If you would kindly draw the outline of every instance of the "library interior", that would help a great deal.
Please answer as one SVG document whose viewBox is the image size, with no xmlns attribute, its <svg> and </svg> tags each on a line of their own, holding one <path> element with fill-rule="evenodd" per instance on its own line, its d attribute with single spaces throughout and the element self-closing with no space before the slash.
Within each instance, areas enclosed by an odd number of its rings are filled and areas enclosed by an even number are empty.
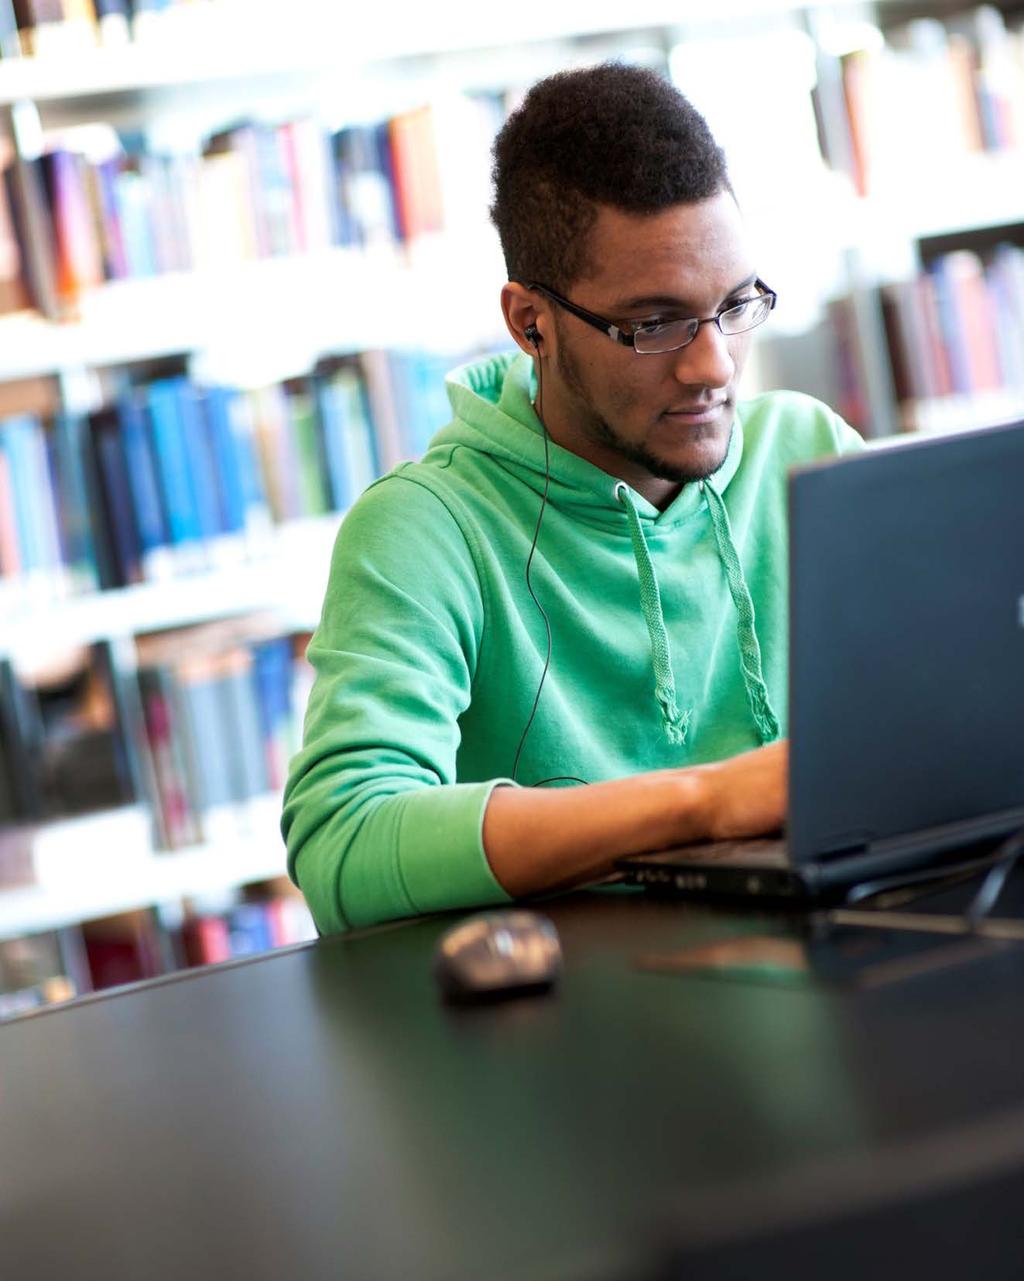
<svg viewBox="0 0 1024 1281">
<path fill-rule="evenodd" d="M 613 61 L 648 68 L 679 88 L 709 123 L 776 305 L 749 353 L 741 395 L 785 388 L 824 401 L 868 443 L 953 435 L 1024 419 L 1024 6 L 1012 0 L 753 0 L 560 3 L 503 10 L 449 0 L 433 5 L 356 6 L 316 0 L 0 0 L 0 1097 L 10 1070 L 45 1071 L 13 1037 L 39 1027 L 37 1053 L 98 1061 L 100 1035 L 122 1035 L 115 990 L 170 992 L 162 1015 L 140 1010 L 157 1079 L 172 1073 L 184 1039 L 234 1025 L 240 1001 L 277 1024 L 237 1031 L 266 1071 L 262 1086 L 239 1080 L 239 1097 L 270 1112 L 290 1070 L 287 1040 L 304 1002 L 338 1000 L 350 1021 L 322 1033 L 367 1113 L 348 1120 L 381 1147 L 366 1181 L 320 1147 L 310 1105 L 297 1127 L 323 1169 L 347 1178 L 345 1223 L 378 1222 L 391 1179 L 430 1159 L 399 1199 L 408 1232 L 353 1245 L 353 1275 L 484 1276 L 488 1233 L 506 1249 L 490 1274 L 647 1277 L 626 1242 L 642 1211 L 606 1167 L 613 1140 L 628 1148 L 626 1120 L 605 1119 L 605 1148 L 586 1138 L 572 1076 L 622 1069 L 627 1040 L 660 1053 L 651 1094 L 693 1091 L 696 1066 L 731 1083 L 763 1148 L 728 1140 L 715 1159 L 712 1115 L 687 1114 L 716 1187 L 679 1210 L 692 1235 L 661 1227 L 678 1276 L 739 1275 L 805 1185 L 777 1182 L 773 1213 L 712 1267 L 732 1205 L 772 1172 L 772 1142 L 815 1158 L 827 1149 L 799 1126 L 813 1112 L 839 1149 L 876 1123 L 887 1143 L 919 1142 L 898 1116 L 934 1119 L 899 1068 L 924 1054 L 896 1018 L 912 987 L 893 987 L 877 1049 L 890 1074 L 884 1105 L 841 1086 L 859 1014 L 850 1006 L 833 1027 L 792 988 L 735 985 L 734 1056 L 745 1019 L 769 1054 L 761 1089 L 791 1071 L 802 1102 L 764 1122 L 752 1075 L 709 1039 L 721 982 L 692 987 L 702 1058 L 685 1063 L 683 1023 L 651 1029 L 664 1009 L 618 992 L 622 1046 L 599 1044 L 596 1021 L 612 1015 L 582 981 L 569 1020 L 508 1004 L 502 1066 L 493 1065 L 480 1024 L 446 1023 L 447 1050 L 412 988 L 431 982 L 424 939 L 389 925 L 346 953 L 324 938 L 287 868 L 281 804 L 315 676 L 306 652 L 321 617 L 335 539 L 346 513 L 375 480 L 420 455 L 453 415 L 445 379 L 455 367 L 514 350 L 500 302 L 507 270 L 491 215 L 493 141 L 534 83 L 557 72 Z M 552 911 L 567 946 L 596 959 L 586 981 L 617 987 L 601 938 L 654 952 L 675 947 L 669 906 L 640 895 Z M 536 1152 L 513 1158 L 534 1216 L 529 1252 L 473 1185 L 471 1124 L 492 1125 L 510 1153 L 533 1102 L 548 1129 Z M 337 1236 L 317 1203 L 307 1252 L 271 1241 L 269 1225 L 248 1223 L 249 1277 L 314 1274 Z M 415 1108 L 414 1068 L 387 1060 L 385 1021 L 402 1050 L 401 1019 L 431 1087 L 424 1101 L 461 1150 L 456 1170 Z M 105 1227 L 107 1276 L 166 1276 L 190 1263 L 168 1243 L 159 1269 Z M 252 957 L 320 957 L 276 999 Z M 189 1014 L 190 981 L 231 974 L 232 991 Z M 7 1208 L 45 1235 L 44 1207 L 29 1204 L 38 1167 Z M 94 1275 L 54 1241 L 39 1276 Z M 461 1198 L 479 1218 L 461 1254 L 446 1236 Z M 234 1133 L 238 1163 L 276 1161 L 269 1130 L 249 1147 Z M 161 1128 L 168 1155 L 147 1163 L 188 1166 L 188 1143 Z M 679 1179 L 652 1136 L 645 1177 Z M 186 1058 L 176 1087 L 200 1097 L 202 1060 Z M 501 1119 L 467 1094 L 492 1089 L 504 1099 Z M 953 1146 L 933 1154 L 952 1188 Z M 49 1200 L 66 1153 L 50 1152 Z M 950 1051 L 934 1010 L 930 1044 Z M 229 1253 L 200 1273 L 232 1275 Z M 989 1087 L 1010 1109 L 1010 1077 Z M 864 1189 L 856 1213 L 884 1213 Z M 328 1086 L 304 1068 L 314 1103 Z M 842 1174 L 866 1190 L 869 1166 Z M 283 1128 L 284 1165 L 300 1169 Z M 97 1190 L 81 1213 L 105 1215 Z M 52 1129 L 39 1144 L 75 1146 Z"/>
</svg>

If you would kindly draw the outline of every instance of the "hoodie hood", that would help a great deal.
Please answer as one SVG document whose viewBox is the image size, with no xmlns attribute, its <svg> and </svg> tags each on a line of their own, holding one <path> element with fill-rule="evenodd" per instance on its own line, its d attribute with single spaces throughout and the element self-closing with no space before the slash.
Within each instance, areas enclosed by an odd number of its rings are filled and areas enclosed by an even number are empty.
<svg viewBox="0 0 1024 1281">
<path fill-rule="evenodd" d="M 531 358 L 522 353 L 503 353 L 457 369 L 447 378 L 447 390 L 456 419 L 432 439 L 431 446 L 463 445 L 485 452 L 503 462 L 540 496 L 545 487 L 545 452 L 542 426 L 533 407 L 536 388 Z M 624 533 L 621 504 L 615 490 L 622 482 L 579 456 L 549 441 L 550 477 L 549 502 L 565 511 L 576 509 L 581 519 L 618 534 Z M 663 512 L 633 490 L 629 490 L 642 523 L 664 528 L 688 519 L 703 508 L 703 500 L 697 485 L 686 485 Z M 714 480 L 721 493 L 739 468 L 743 450 L 742 429 L 736 420 L 726 459 Z"/>
<path fill-rule="evenodd" d="M 548 503 L 580 522 L 631 540 L 638 579 L 638 599 L 650 641 L 654 690 L 666 736 L 675 744 L 685 744 L 694 698 L 678 694 L 675 680 L 672 647 L 665 624 L 658 580 L 648 541 L 654 534 L 704 514 L 734 606 L 743 680 L 751 713 L 762 744 L 779 738 L 779 725 L 764 682 L 753 604 L 734 541 L 723 495 L 739 466 L 743 451 L 743 429 L 737 412 L 724 465 L 709 480 L 686 485 L 663 512 L 620 480 L 549 440 L 546 451 L 543 429 L 532 405 L 535 388 L 532 360 L 523 353 L 499 354 L 453 371 L 446 382 L 455 419 L 431 441 L 431 448 L 467 447 L 490 455 L 542 497 L 549 475 Z"/>
</svg>

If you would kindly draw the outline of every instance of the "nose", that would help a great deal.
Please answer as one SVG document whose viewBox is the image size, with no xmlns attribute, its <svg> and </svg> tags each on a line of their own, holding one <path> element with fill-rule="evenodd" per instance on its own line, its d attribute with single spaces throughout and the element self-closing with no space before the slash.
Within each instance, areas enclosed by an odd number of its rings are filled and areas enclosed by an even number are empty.
<svg viewBox="0 0 1024 1281">
<path fill-rule="evenodd" d="M 677 380 L 683 385 L 716 388 L 725 387 L 735 375 L 736 361 L 730 349 L 730 341 L 719 329 L 715 323 L 706 323 L 701 326 L 692 342 L 675 353 L 674 373 Z"/>
</svg>

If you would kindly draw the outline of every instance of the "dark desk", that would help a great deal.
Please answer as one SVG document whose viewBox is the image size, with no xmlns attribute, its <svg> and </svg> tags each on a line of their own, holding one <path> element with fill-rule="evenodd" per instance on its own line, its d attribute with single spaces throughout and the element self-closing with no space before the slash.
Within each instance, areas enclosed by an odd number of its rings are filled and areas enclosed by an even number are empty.
<svg viewBox="0 0 1024 1281">
<path fill-rule="evenodd" d="M 846 1187 L 914 1183 L 936 1171 L 955 1190 L 966 1165 L 1024 1181 L 1024 947 L 1016 946 L 981 961 L 872 991 L 802 990 L 641 972 L 634 958 L 753 927 L 754 921 L 627 894 L 590 893 L 550 903 L 566 954 L 565 979 L 555 996 L 468 1010 L 446 1009 L 437 999 L 429 967 L 432 949 L 448 918 L 402 924 L 146 986 L 0 1027 L 0 1275 L 52 1281 L 374 1278 L 648 1277 L 669 1225 L 684 1243 L 756 1219 L 764 1196 L 844 1198 Z M 992 1247 L 1010 1277 L 1023 1270 L 1004 1239 Z M 704 1268 L 700 1250 L 685 1276 L 744 1274 Z M 764 1263 L 757 1279 L 795 1274 Z"/>
</svg>

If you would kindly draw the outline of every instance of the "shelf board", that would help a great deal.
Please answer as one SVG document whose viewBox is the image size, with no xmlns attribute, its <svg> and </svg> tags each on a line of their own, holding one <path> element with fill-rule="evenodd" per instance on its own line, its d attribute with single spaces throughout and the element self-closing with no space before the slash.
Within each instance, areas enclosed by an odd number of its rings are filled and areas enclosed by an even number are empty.
<svg viewBox="0 0 1024 1281">
<path fill-rule="evenodd" d="M 307 371 L 320 355 L 380 348 L 431 348 L 443 341 L 448 352 L 506 339 L 498 297 L 505 278 L 496 241 L 487 232 L 474 247 L 439 237 L 413 246 L 408 253 L 386 247 L 367 252 L 341 248 L 296 256 L 256 260 L 201 273 L 179 273 L 111 283 L 83 294 L 77 319 L 52 324 L 29 312 L 0 317 L 0 381 L 198 351 L 265 383 Z M 446 309 L 444 326 L 437 325 L 437 298 L 452 297 L 452 281 L 457 280 L 457 304 Z"/>
<path fill-rule="evenodd" d="M 532 7 L 518 14 L 511 29 L 506 12 L 462 0 L 444 0 L 440 6 L 402 5 L 399 21 L 390 6 L 360 7 L 292 0 L 284 21 L 278 5 L 259 5 L 256 0 L 219 0 L 216 5 L 173 10 L 152 20 L 144 37 L 122 48 L 79 46 L 56 55 L 9 60 L 0 64 L 0 107 L 27 100 L 42 103 L 181 90 L 183 99 L 198 86 L 223 85 L 226 90 L 257 81 L 351 77 L 372 68 L 404 61 L 543 42 L 675 27 L 681 23 L 737 21 L 799 7 L 784 0 L 721 0 L 709 20 L 673 0 L 648 0 L 640 12 L 628 6 L 595 5 L 592 0 L 560 0 L 560 4 Z"/>
<path fill-rule="evenodd" d="M 1024 389 L 1017 388 L 975 393 L 970 395 L 956 395 L 906 403 L 901 408 L 901 419 L 904 430 L 933 434 L 969 431 L 973 429 L 1024 420 Z"/>
<path fill-rule="evenodd" d="M 341 514 L 279 526 L 266 555 L 249 561 L 156 582 L 58 600 L 6 606 L 0 653 L 16 661 L 33 659 L 52 650 L 250 613 L 272 614 L 286 630 L 312 630 L 317 623 L 327 581 L 331 553 Z"/>
<path fill-rule="evenodd" d="M 218 839 L 171 853 L 153 851 L 149 819 L 144 807 L 132 807 L 49 823 L 33 829 L 0 829 L 0 843 L 29 842 L 36 876 L 34 885 L 0 891 L 0 938 L 9 938 L 185 898 L 216 894 L 250 883 L 285 875 L 286 857 L 278 828 L 281 796 L 269 795 L 215 815 Z"/>
<path fill-rule="evenodd" d="M 985 152 L 951 157 L 940 173 L 932 166 L 923 171 L 916 170 L 911 162 L 891 184 L 859 202 L 859 218 L 875 229 L 877 234 L 918 240 L 972 230 L 1024 223 L 1024 150 Z"/>
</svg>

